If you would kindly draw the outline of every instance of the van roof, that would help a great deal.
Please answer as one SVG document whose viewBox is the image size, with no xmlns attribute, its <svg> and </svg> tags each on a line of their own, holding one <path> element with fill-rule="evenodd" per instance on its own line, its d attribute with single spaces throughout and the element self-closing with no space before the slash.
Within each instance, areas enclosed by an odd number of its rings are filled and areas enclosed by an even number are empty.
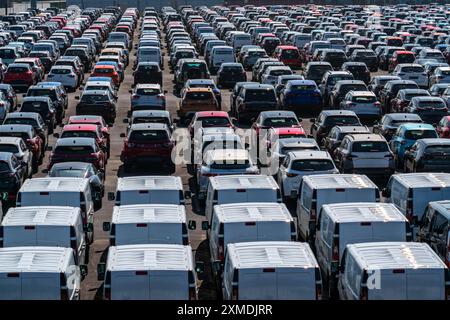
<svg viewBox="0 0 450 320">
<path fill-rule="evenodd" d="M 253 221 L 282 221 L 291 222 L 293 219 L 285 204 L 275 203 L 261 203 L 256 202 L 252 203 L 237 203 L 218 205 L 214 205 L 214 211 L 220 222 L 227 223 Z"/>
<path fill-rule="evenodd" d="M 418 188 L 441 187 L 450 187 L 450 173 L 429 173 L 423 172 L 425 173 L 418 173 L 396 174 L 392 176 L 400 182 L 410 188 Z"/>
<path fill-rule="evenodd" d="M 182 190 L 183 188 L 182 181 L 180 177 L 174 176 L 136 176 L 132 177 L 118 178 L 117 189 L 119 191 L 138 190 L 142 189 L 153 190 L 162 190 L 160 189 L 169 190 Z"/>
<path fill-rule="evenodd" d="M 239 269 L 262 268 L 266 267 L 291 268 L 295 267 L 304 268 L 318 268 L 318 264 L 311 249 L 307 243 L 283 241 L 263 241 L 261 242 L 245 242 L 230 244 L 227 247 L 228 256 L 232 265 Z"/>
<path fill-rule="evenodd" d="M 186 216 L 185 207 L 181 205 L 161 204 L 140 204 L 138 205 L 133 205 L 115 206 L 113 210 L 112 224 L 129 223 L 149 222 L 166 223 L 186 223 Z"/>
<path fill-rule="evenodd" d="M 89 184 L 89 179 L 85 178 L 58 177 L 57 177 L 46 177 L 42 178 L 37 178 L 27 179 L 21 187 L 20 192 L 41 192 L 46 191 L 55 192 L 80 191 L 84 191 Z"/>
<path fill-rule="evenodd" d="M 226 175 L 220 176 L 210 177 L 210 182 L 213 188 L 217 190 L 236 189 L 242 189 L 240 188 L 249 189 L 278 189 L 278 186 L 273 177 L 265 175 Z"/>
<path fill-rule="evenodd" d="M 148 270 L 174 270 L 187 271 L 193 269 L 193 265 L 192 248 L 189 246 L 170 244 L 143 244 L 139 245 L 133 245 L 113 246 L 109 248 L 107 264 L 108 271 Z"/>
<path fill-rule="evenodd" d="M 433 250 L 426 243 L 408 242 L 372 242 L 370 243 L 365 243 L 351 244 L 347 245 L 349 252 L 351 252 L 362 268 L 390 269 L 403 268 L 411 268 L 415 269 L 426 268 L 446 268 L 445 265 Z"/>
<path fill-rule="evenodd" d="M 73 249 L 60 247 L 31 247 L 18 247 L 0 248 L 0 273 L 19 272 L 55 272 L 59 273 L 65 271 L 70 259 L 73 255 Z"/>
<path fill-rule="evenodd" d="M 360 222 L 367 221 L 380 222 L 407 221 L 406 217 L 391 203 L 359 203 L 340 203 L 323 205 L 322 210 L 327 212 L 330 218 L 334 221 L 338 223 Z"/>
<path fill-rule="evenodd" d="M 376 189 L 377 187 L 366 175 L 348 174 L 323 174 L 321 175 L 308 175 L 303 177 L 303 182 L 310 185 L 314 189 L 323 189 L 346 188 L 358 188 L 356 189 L 367 188 Z"/>
<path fill-rule="evenodd" d="M 1 226 L 11 226 L 34 225 L 61 225 L 68 226 L 66 225 L 75 226 L 80 215 L 80 208 L 63 206 L 31 206 L 29 207 L 22 207 L 10 208 L 2 222 Z"/>
<path fill-rule="evenodd" d="M 434 208 L 434 209 L 439 211 L 442 214 L 448 219 L 450 219 L 450 200 L 443 200 L 441 201 L 437 201 L 429 202 L 430 207 Z"/>
</svg>

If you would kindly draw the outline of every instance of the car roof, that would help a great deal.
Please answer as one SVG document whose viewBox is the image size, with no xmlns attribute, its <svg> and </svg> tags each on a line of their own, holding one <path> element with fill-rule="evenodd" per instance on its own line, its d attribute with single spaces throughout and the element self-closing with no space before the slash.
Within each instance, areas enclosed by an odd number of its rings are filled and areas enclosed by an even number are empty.
<svg viewBox="0 0 450 320">
<path fill-rule="evenodd" d="M 213 188 L 217 190 L 242 189 L 240 188 L 251 189 L 267 189 L 278 190 L 279 188 L 273 177 L 265 175 L 225 175 L 219 176 L 210 177 L 210 182 Z"/>
<path fill-rule="evenodd" d="M 355 112 L 348 110 L 324 110 L 320 113 L 326 116 L 337 116 L 341 115 L 346 116 L 356 116 Z"/>
<path fill-rule="evenodd" d="M 27 96 L 23 98 L 23 102 L 32 101 L 37 101 L 48 102 L 52 100 L 47 96 Z"/>
<path fill-rule="evenodd" d="M 379 141 L 386 142 L 385 138 L 379 134 L 367 133 L 369 134 L 358 134 L 356 135 L 350 134 L 345 137 L 351 138 L 354 141 Z"/>
<path fill-rule="evenodd" d="M 63 133 L 65 131 L 75 131 L 79 130 L 90 131 L 97 131 L 98 127 L 99 126 L 95 124 L 91 124 L 87 123 L 88 124 L 68 124 L 64 125 L 63 130 L 62 128 Z"/>
<path fill-rule="evenodd" d="M 376 185 L 365 175 L 355 174 L 320 174 L 318 175 L 308 175 L 303 177 L 303 182 L 307 183 L 315 189 L 325 189 L 348 188 L 356 188 L 361 189 L 363 188 L 378 189 Z"/>
<path fill-rule="evenodd" d="M 407 130 L 415 130 L 420 129 L 435 130 L 433 126 L 431 124 L 423 123 L 404 123 L 399 126 L 399 128 L 404 128 Z"/>
<path fill-rule="evenodd" d="M 196 114 L 197 118 L 202 117 L 207 117 L 211 116 L 216 117 L 222 117 L 229 118 L 229 116 L 227 112 L 225 111 L 198 111 L 200 112 L 196 112 Z"/>
<path fill-rule="evenodd" d="M 434 138 L 427 138 L 425 139 L 418 139 L 417 141 L 427 145 L 450 145 L 450 139 Z"/>
<path fill-rule="evenodd" d="M 140 83 L 136 85 L 136 89 L 160 89 L 161 91 L 161 86 L 158 84 L 140 84 Z"/>
<path fill-rule="evenodd" d="M 264 111 L 260 112 L 260 116 L 264 119 L 271 118 L 287 118 L 285 117 L 293 118 L 297 118 L 296 114 L 292 111 L 274 110 L 272 111 Z"/>
<path fill-rule="evenodd" d="M 289 83 L 287 84 L 292 85 L 310 85 L 316 87 L 316 85 L 315 81 L 311 80 L 291 80 L 287 82 Z"/>
<path fill-rule="evenodd" d="M 132 114 L 132 118 L 137 117 L 163 117 L 170 118 L 170 114 L 169 111 L 165 110 L 134 110 Z"/>
</svg>

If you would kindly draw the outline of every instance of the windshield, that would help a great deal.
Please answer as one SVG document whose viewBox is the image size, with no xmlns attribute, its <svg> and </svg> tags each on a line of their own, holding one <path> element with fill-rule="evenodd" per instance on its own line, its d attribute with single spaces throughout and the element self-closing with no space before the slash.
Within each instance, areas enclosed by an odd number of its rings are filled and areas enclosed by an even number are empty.
<svg viewBox="0 0 450 320">
<path fill-rule="evenodd" d="M 405 138 L 410 140 L 414 140 L 428 138 L 437 138 L 437 135 L 435 131 L 433 130 L 409 130 L 405 132 Z"/>
<path fill-rule="evenodd" d="M 95 132 L 91 131 L 63 131 L 61 138 L 76 137 L 93 138 L 97 138 L 97 136 Z"/>
<path fill-rule="evenodd" d="M 431 146 L 426 148 L 425 151 L 426 154 L 435 155 L 450 155 L 450 145 L 442 145 L 438 146 Z"/>
<path fill-rule="evenodd" d="M 49 111 L 49 107 L 48 107 L 47 103 L 38 101 L 27 101 L 23 103 L 21 108 L 21 112 L 35 112 L 43 114 Z"/>
<path fill-rule="evenodd" d="M 167 132 L 162 130 L 136 130 L 131 132 L 129 139 L 130 142 L 140 142 L 157 141 L 161 141 L 161 140 L 165 141 L 169 140 Z"/>
<path fill-rule="evenodd" d="M 78 177 L 83 178 L 85 175 L 85 170 L 77 169 L 52 169 L 49 175 L 51 177 Z"/>
<path fill-rule="evenodd" d="M 328 116 L 325 121 L 324 123 L 326 126 L 345 125 L 359 125 L 359 121 L 357 117 L 353 116 Z"/>
<path fill-rule="evenodd" d="M 352 152 L 385 152 L 389 151 L 389 149 L 387 143 L 380 141 L 365 141 L 363 142 L 355 142 L 352 147 Z"/>
<path fill-rule="evenodd" d="M 337 83 L 336 82 L 343 80 L 353 80 L 353 76 L 351 75 L 335 75 L 337 76 L 332 76 L 328 77 L 328 83 L 329 85 L 333 85 Z"/>
<path fill-rule="evenodd" d="M 19 151 L 17 146 L 12 144 L 0 144 L 0 152 L 7 152 L 14 153 L 18 153 L 18 151 Z"/>
<path fill-rule="evenodd" d="M 296 160 L 292 163 L 291 168 L 292 170 L 301 171 L 323 171 L 335 169 L 332 161 L 327 159 L 317 159 L 311 160 L 307 159 L 309 160 Z"/>
</svg>

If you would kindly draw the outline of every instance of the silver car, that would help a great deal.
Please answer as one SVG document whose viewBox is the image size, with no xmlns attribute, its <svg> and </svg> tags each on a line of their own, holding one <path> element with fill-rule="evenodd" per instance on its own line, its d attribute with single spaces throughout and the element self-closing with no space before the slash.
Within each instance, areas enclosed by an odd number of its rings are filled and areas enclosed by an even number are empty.
<svg viewBox="0 0 450 320">
<path fill-rule="evenodd" d="M 26 170 L 25 177 L 31 178 L 33 171 L 33 155 L 31 151 L 27 147 L 25 143 L 22 138 L 14 137 L 0 137 L 0 152 L 10 152 L 14 154 L 16 158 L 26 164 Z"/>
<path fill-rule="evenodd" d="M 132 95 L 131 96 L 131 112 L 137 110 L 165 110 L 166 102 L 165 95 L 165 91 L 163 92 L 159 84 L 138 84 L 134 89 L 129 91 Z"/>
</svg>

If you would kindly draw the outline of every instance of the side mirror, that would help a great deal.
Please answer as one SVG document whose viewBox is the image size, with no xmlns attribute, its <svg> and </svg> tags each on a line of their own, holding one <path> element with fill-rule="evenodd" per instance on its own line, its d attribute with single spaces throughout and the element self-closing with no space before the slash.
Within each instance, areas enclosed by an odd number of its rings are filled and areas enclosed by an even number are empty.
<svg viewBox="0 0 450 320">
<path fill-rule="evenodd" d="M 115 199 L 115 193 L 113 192 L 108 192 L 108 200 L 110 201 L 114 201 Z"/>
<path fill-rule="evenodd" d="M 132 92 L 132 90 L 127 91 L 131 94 Z"/>
<path fill-rule="evenodd" d="M 83 264 L 79 266 L 80 270 L 80 273 L 81 277 L 86 277 L 88 273 L 88 266 L 84 264 Z"/>
<path fill-rule="evenodd" d="M 111 229 L 111 223 L 109 222 L 103 222 L 103 223 L 102 227 L 104 232 L 109 232 Z"/>
<path fill-rule="evenodd" d="M 83 91 L 84 89 L 83 85 L 82 87 L 81 85 L 79 88 L 80 91 Z"/>
<path fill-rule="evenodd" d="M 129 119 L 128 118 L 124 118 L 123 121 L 123 123 L 129 123 Z"/>
<path fill-rule="evenodd" d="M 106 263 L 99 263 L 97 266 L 97 280 L 99 281 L 103 281 L 105 277 L 106 269 Z"/>
<path fill-rule="evenodd" d="M 201 261 L 196 261 L 196 265 L 195 267 L 196 273 L 200 274 L 204 273 L 205 269 L 205 263 Z"/>
<path fill-rule="evenodd" d="M 186 199 L 190 199 L 191 197 L 191 191 L 185 191 L 184 194 L 184 198 Z"/>
<path fill-rule="evenodd" d="M 163 93 L 166 94 L 168 93 L 168 90 L 164 90 Z"/>
<path fill-rule="evenodd" d="M 299 121 L 297 122 L 302 123 L 303 119 L 302 120 L 301 118 L 297 120 Z"/>
<path fill-rule="evenodd" d="M 17 108 L 20 109 L 21 108 L 21 104 L 19 104 L 21 103 L 17 104 Z"/>
<path fill-rule="evenodd" d="M 196 221 L 194 220 L 189 220 L 188 225 L 188 229 L 191 230 L 196 230 Z"/>
<path fill-rule="evenodd" d="M 59 133 L 55 133 L 54 132 L 53 137 L 58 138 L 60 137 L 60 134 Z"/>
<path fill-rule="evenodd" d="M 311 118 L 310 121 L 311 123 L 315 123 L 316 121 L 316 119 L 315 118 Z"/>
<path fill-rule="evenodd" d="M 121 138 L 125 138 L 126 136 L 126 134 L 125 133 L 121 133 L 120 136 Z"/>
<path fill-rule="evenodd" d="M 86 227 L 85 228 L 86 232 L 93 232 L 94 228 L 94 227 L 93 223 L 87 223 Z"/>
<path fill-rule="evenodd" d="M 80 100 L 80 96 L 75 96 L 75 98 L 74 96 L 75 100 Z"/>
<path fill-rule="evenodd" d="M 208 221 L 202 221 L 201 227 L 203 231 L 207 231 L 209 229 L 209 225 Z"/>
<path fill-rule="evenodd" d="M 52 146 L 47 146 L 46 149 L 46 151 L 52 151 Z"/>
<path fill-rule="evenodd" d="M 220 260 L 215 260 L 217 261 L 212 262 L 212 268 L 215 273 L 220 273 L 222 269 L 221 262 Z"/>
</svg>

